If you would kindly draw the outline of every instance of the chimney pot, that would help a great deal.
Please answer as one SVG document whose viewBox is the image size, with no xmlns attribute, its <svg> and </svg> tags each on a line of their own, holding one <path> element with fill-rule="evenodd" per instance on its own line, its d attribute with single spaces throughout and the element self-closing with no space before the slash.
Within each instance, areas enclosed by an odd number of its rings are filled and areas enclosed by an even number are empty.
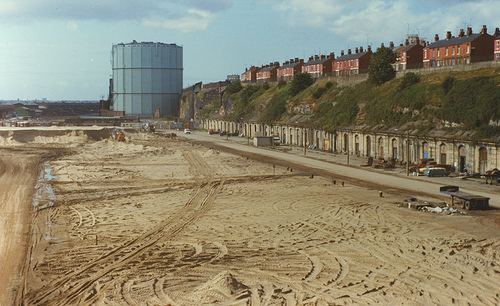
<svg viewBox="0 0 500 306">
<path fill-rule="evenodd" d="M 358 54 L 359 53 L 359 49 L 357 46 L 355 49 L 355 53 Z"/>
<path fill-rule="evenodd" d="M 487 34 L 487 26 L 485 25 L 483 25 L 481 32 L 481 34 Z"/>
<path fill-rule="evenodd" d="M 458 37 L 459 36 L 460 37 L 464 37 L 465 33 L 464 29 L 460 29 Z"/>
<path fill-rule="evenodd" d="M 500 35 L 500 29 L 498 26 L 495 30 L 495 36 L 496 36 Z"/>
<path fill-rule="evenodd" d="M 349 55 L 352 54 L 352 50 L 350 49 L 348 49 L 348 53 Z"/>
<path fill-rule="evenodd" d="M 393 49 L 394 47 L 394 43 L 392 40 L 390 43 L 390 48 Z"/>
<path fill-rule="evenodd" d="M 451 31 L 447 31 L 446 34 L 446 38 L 447 40 L 451 39 L 452 35 L 451 36 Z"/>
<path fill-rule="evenodd" d="M 345 52 L 344 54 L 344 50 L 341 50 L 341 56 L 344 56 Z"/>
<path fill-rule="evenodd" d="M 405 41 L 405 45 L 408 46 L 410 44 L 409 39 L 406 39 Z"/>
<path fill-rule="evenodd" d="M 362 45 L 360 48 L 360 53 L 364 53 L 362 52 L 364 51 Z"/>
<path fill-rule="evenodd" d="M 371 53 L 372 49 L 370 45 L 368 45 L 367 48 L 367 52 Z"/>
<path fill-rule="evenodd" d="M 434 41 L 437 41 L 435 42 L 439 41 L 439 35 L 437 34 L 435 34 L 434 39 Z"/>
<path fill-rule="evenodd" d="M 471 36 L 472 34 L 472 27 L 467 27 L 467 36 Z"/>
<path fill-rule="evenodd" d="M 386 48 L 385 47 L 384 43 L 381 43 L 380 47 L 382 48 Z"/>
</svg>

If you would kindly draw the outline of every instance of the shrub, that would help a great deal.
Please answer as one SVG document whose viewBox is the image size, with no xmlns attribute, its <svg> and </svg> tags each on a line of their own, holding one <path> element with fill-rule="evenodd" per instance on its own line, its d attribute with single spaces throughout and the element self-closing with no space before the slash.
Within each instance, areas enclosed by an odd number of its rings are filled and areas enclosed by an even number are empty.
<svg viewBox="0 0 500 306">
<path fill-rule="evenodd" d="M 445 94 L 447 94 L 452 88 L 455 82 L 455 78 L 451 76 L 448 76 L 442 83 L 442 88 Z"/>
<path fill-rule="evenodd" d="M 326 86 L 324 86 L 327 90 L 332 88 L 334 84 L 330 81 L 329 81 L 324 85 Z"/>
<path fill-rule="evenodd" d="M 266 90 L 270 89 L 270 84 L 269 86 L 268 82 L 265 82 L 262 87 L 263 87 L 264 90 Z"/>
<path fill-rule="evenodd" d="M 402 79 L 400 84 L 399 85 L 399 89 L 400 91 L 405 89 L 419 82 L 420 81 L 420 77 L 416 74 L 411 72 L 407 73 L 406 73 Z"/>
<path fill-rule="evenodd" d="M 225 91 L 230 95 L 236 93 L 240 92 L 243 88 L 240 81 L 235 81 L 233 82 L 232 82 L 227 86 Z"/>
<path fill-rule="evenodd" d="M 318 99 L 326 92 L 327 88 L 325 87 L 320 87 L 316 89 L 313 93 L 313 98 Z"/>
<path fill-rule="evenodd" d="M 290 95 L 293 96 L 297 95 L 299 93 L 313 84 L 314 82 L 313 78 L 308 74 L 306 73 L 302 73 L 295 75 L 294 78 L 291 83 L 290 90 Z"/>
<path fill-rule="evenodd" d="M 278 83 L 278 88 L 281 88 L 287 85 L 287 82 L 284 80 L 280 80 Z"/>
<path fill-rule="evenodd" d="M 274 95 L 264 110 L 261 120 L 267 123 L 271 123 L 278 119 L 286 112 L 286 108 L 287 100 L 289 96 L 287 91 L 285 90 Z"/>
</svg>

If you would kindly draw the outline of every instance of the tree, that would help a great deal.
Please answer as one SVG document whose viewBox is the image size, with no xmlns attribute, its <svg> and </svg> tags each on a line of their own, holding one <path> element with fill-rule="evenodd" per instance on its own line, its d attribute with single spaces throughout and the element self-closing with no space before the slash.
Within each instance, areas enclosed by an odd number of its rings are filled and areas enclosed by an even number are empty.
<svg viewBox="0 0 500 306">
<path fill-rule="evenodd" d="M 391 64 L 395 61 L 395 55 L 391 49 L 381 46 L 372 57 L 369 66 L 369 81 L 374 84 L 380 85 L 394 78 L 396 74 Z"/>
<path fill-rule="evenodd" d="M 239 80 L 237 81 L 231 82 L 226 88 L 226 93 L 230 95 L 238 92 L 242 90 L 243 88 L 240 81 Z"/>
<path fill-rule="evenodd" d="M 400 85 L 399 86 L 399 90 L 403 90 L 419 82 L 420 81 L 420 77 L 416 74 L 412 72 L 408 72 L 410 73 L 405 74 L 401 81 Z"/>
<path fill-rule="evenodd" d="M 310 86 L 314 83 L 314 81 L 311 76 L 307 73 L 301 73 L 295 75 L 291 83 L 290 90 L 290 95 L 293 96 L 297 95 L 299 93 Z"/>
</svg>

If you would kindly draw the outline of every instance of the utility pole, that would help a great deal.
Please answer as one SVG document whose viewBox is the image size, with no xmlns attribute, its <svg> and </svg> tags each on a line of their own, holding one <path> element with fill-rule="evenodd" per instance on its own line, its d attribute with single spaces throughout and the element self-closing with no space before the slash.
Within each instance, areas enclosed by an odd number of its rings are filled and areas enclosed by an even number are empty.
<svg viewBox="0 0 500 306">
<path fill-rule="evenodd" d="M 304 153 L 305 157 L 307 153 L 307 133 L 308 132 L 304 131 Z"/>
<path fill-rule="evenodd" d="M 349 151 L 350 151 L 349 146 L 349 135 L 346 139 L 347 156 L 347 165 L 351 164 L 350 163 L 350 158 L 349 154 L 350 156 Z"/>
<path fill-rule="evenodd" d="M 409 174 L 410 170 L 409 172 L 410 157 L 409 140 L 409 131 L 407 131 L 407 139 L 406 143 L 407 147 L 406 153 L 407 157 L 406 168 L 406 175 L 409 176 Z"/>
</svg>

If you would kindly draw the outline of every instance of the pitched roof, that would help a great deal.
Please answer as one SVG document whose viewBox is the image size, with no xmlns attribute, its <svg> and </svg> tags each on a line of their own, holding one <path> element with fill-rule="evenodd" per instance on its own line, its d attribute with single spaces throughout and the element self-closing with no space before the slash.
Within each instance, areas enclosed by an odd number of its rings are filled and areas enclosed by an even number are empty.
<svg viewBox="0 0 500 306">
<path fill-rule="evenodd" d="M 365 55 L 369 53 L 368 51 L 366 51 L 362 52 L 349 54 L 346 54 L 342 56 L 337 57 L 336 61 L 345 61 L 349 60 L 358 59 Z"/>
<path fill-rule="evenodd" d="M 323 64 L 331 59 L 329 57 L 325 57 L 325 58 L 314 59 L 309 61 L 305 63 L 304 62 L 304 66 L 314 65 L 319 64 Z"/>
<path fill-rule="evenodd" d="M 443 39 L 432 43 L 427 46 L 427 48 L 437 48 L 450 46 L 455 45 L 460 45 L 462 44 L 471 42 L 477 39 L 481 34 L 473 34 L 471 35 L 464 35 L 463 37 L 457 36 L 459 37 L 453 37 L 449 39 Z"/>
<path fill-rule="evenodd" d="M 299 64 L 303 64 L 303 62 L 294 62 L 292 63 L 284 64 L 280 67 L 278 68 L 293 68 L 299 65 Z"/>
<path fill-rule="evenodd" d="M 280 67 L 278 66 L 266 66 L 268 67 L 263 67 L 257 72 L 261 72 L 272 71 Z"/>
<path fill-rule="evenodd" d="M 395 53 L 403 52 L 407 52 L 414 48 L 414 47 L 421 46 L 423 49 L 423 46 L 418 44 L 411 44 L 409 45 L 405 45 L 394 48 L 393 51 Z"/>
</svg>

